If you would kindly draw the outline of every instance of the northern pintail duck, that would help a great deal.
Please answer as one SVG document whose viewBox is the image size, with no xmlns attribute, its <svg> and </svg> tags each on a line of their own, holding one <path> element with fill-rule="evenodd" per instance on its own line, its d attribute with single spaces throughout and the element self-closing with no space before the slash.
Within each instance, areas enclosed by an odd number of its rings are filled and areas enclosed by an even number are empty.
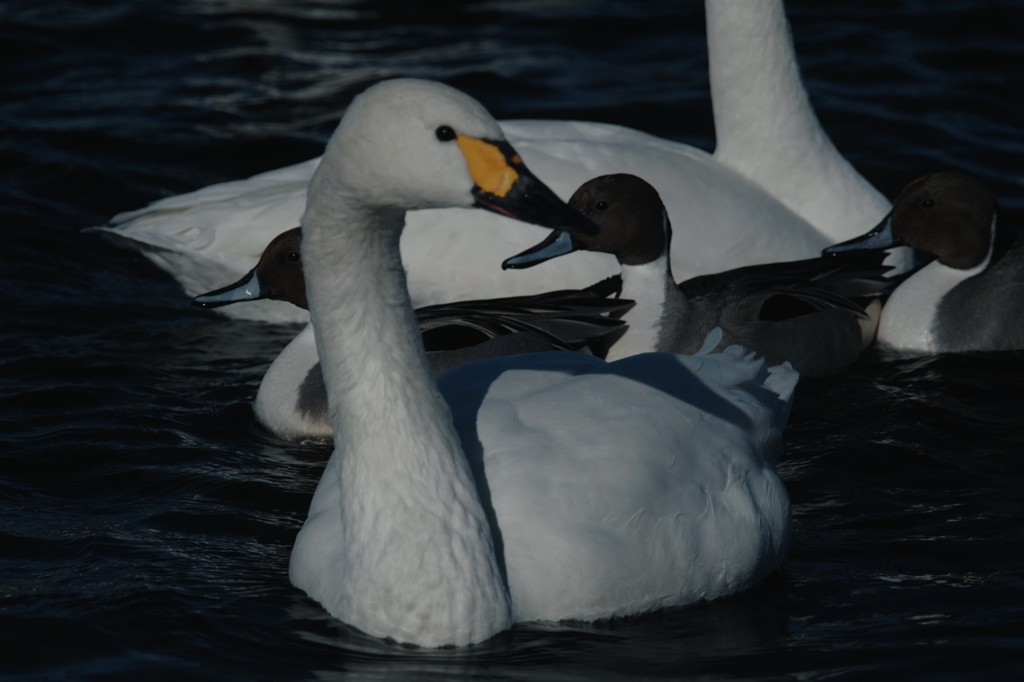
<svg viewBox="0 0 1024 682">
<path fill-rule="evenodd" d="M 553 190 L 564 198 L 593 176 L 624 171 L 643 176 L 664 191 L 670 214 L 688 214 L 701 229 L 685 236 L 686 247 L 673 250 L 672 265 L 677 277 L 688 278 L 746 265 L 815 257 L 824 246 L 857 235 L 863 225 L 876 223 L 889 209 L 889 202 L 863 179 L 839 153 L 820 126 L 801 81 L 782 0 L 707 0 L 708 57 L 717 145 L 713 156 L 703 150 L 619 126 L 576 121 L 538 120 L 501 122 L 504 135 L 536 172 L 551 179 Z M 191 297 L 238 278 L 252 268 L 269 239 L 297 224 L 304 209 L 308 184 L 321 159 L 314 160 L 154 202 L 144 209 L 115 216 L 111 228 L 99 228 L 135 249 L 174 276 Z M 539 273 L 502 273 L 495 267 L 500 255 L 519 252 L 544 237 L 538 228 L 514 223 L 502 216 L 452 209 L 409 212 L 401 248 L 414 306 L 578 288 L 615 273 L 614 260 L 587 253 Z M 223 309 L 231 316 L 280 322 L 304 322 L 306 312 L 271 300 Z"/>
<path fill-rule="evenodd" d="M 563 291 L 534 296 L 464 302 L 421 308 L 415 311 L 428 358 L 435 377 L 467 363 L 500 356 L 558 350 L 581 350 L 603 354 L 625 324 L 615 318 L 632 305 L 631 301 L 607 298 L 590 291 L 579 292 Z M 272 363 L 261 382 L 253 407 L 257 420 L 275 435 L 290 440 L 319 439 L 331 437 L 326 391 L 311 324 L 306 326 Z M 194 298 L 193 305 L 208 308 L 267 299 L 287 302 L 303 309 L 308 309 L 301 259 L 301 228 L 292 228 L 271 241 L 253 270 L 236 283 Z"/>
<path fill-rule="evenodd" d="M 861 250 L 874 250 L 908 246 L 931 261 L 897 287 L 885 305 L 878 328 L 878 342 L 893 349 L 923 353 L 1024 349 L 1024 242 L 1017 227 L 1008 223 L 991 191 L 979 180 L 963 173 L 945 172 L 924 176 L 909 184 L 899 195 L 891 212 L 879 225 L 864 236 L 825 250 L 840 255 Z"/>
<path fill-rule="evenodd" d="M 603 226 L 600 235 L 574 235 L 555 231 L 548 239 L 529 250 L 505 261 L 504 267 L 525 268 L 574 251 L 585 250 L 613 254 L 621 266 L 621 294 L 637 303 L 622 316 L 629 326 L 607 355 L 610 360 L 645 352 L 695 353 L 713 327 L 722 328 L 721 349 L 737 343 L 763 356 L 772 364 L 788 361 L 804 376 L 820 376 L 838 372 L 854 361 L 873 339 L 880 305 L 874 298 L 892 285 L 884 276 L 889 268 L 882 264 L 885 253 L 873 258 L 817 259 L 752 266 L 676 283 L 668 256 L 673 227 L 657 190 L 641 178 L 625 173 L 594 178 L 579 188 L 568 203 Z"/>
<path fill-rule="evenodd" d="M 335 450 L 320 481 L 291 556 L 290 579 L 336 617 L 372 635 L 425 646 L 461 645 L 482 641 L 518 621 L 592 620 L 640 613 L 726 595 L 755 584 L 782 561 L 791 535 L 791 504 L 775 469 L 797 374 L 786 366 L 770 368 L 738 347 L 714 355 L 645 354 L 610 363 L 584 353 L 537 353 L 486 360 L 457 368 L 436 381 L 425 355 L 398 248 L 406 210 L 476 206 L 560 230 L 594 233 L 598 226 L 561 202 L 532 175 L 486 110 L 473 99 L 443 84 L 404 79 L 374 85 L 354 100 L 332 137 L 311 185 L 303 227 L 302 253 L 310 311 L 327 388 Z"/>
</svg>

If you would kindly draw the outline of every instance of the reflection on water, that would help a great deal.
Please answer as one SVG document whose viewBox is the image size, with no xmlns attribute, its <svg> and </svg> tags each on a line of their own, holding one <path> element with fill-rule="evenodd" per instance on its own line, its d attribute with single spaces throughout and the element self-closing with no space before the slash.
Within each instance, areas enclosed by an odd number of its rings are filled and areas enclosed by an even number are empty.
<svg viewBox="0 0 1024 682">
<path fill-rule="evenodd" d="M 324 615 L 302 611 L 309 608 L 307 601 L 293 611 L 296 616 L 327 621 L 334 627 L 327 633 L 302 632 L 303 639 L 327 647 L 339 647 L 347 654 L 343 672 L 358 679 L 376 680 L 473 678 L 500 671 L 501 679 L 535 679 L 538 674 L 553 680 L 630 679 L 672 677 L 685 673 L 699 674 L 726 661 L 741 661 L 784 644 L 789 614 L 785 608 L 786 580 L 777 575 L 750 593 L 712 603 L 643 617 L 588 624 L 522 624 L 484 644 L 457 650 L 425 650 L 389 645 L 344 628 Z M 334 666 L 317 674 L 324 679 L 338 679 L 339 671 Z"/>
</svg>

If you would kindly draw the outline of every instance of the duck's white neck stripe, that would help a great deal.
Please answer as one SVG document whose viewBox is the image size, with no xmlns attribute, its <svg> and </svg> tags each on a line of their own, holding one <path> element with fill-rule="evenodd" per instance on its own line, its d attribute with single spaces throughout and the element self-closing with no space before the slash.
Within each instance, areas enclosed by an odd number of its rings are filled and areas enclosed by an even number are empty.
<svg viewBox="0 0 1024 682">
<path fill-rule="evenodd" d="M 653 261 L 639 265 L 621 265 L 622 287 L 621 297 L 635 301 L 636 305 L 628 311 L 622 318 L 629 326 L 625 334 L 613 345 L 606 359 L 610 361 L 645 352 L 652 352 L 656 350 L 661 330 L 666 301 L 666 282 L 671 279 L 667 254 L 663 253 L 660 257 Z"/>
<path fill-rule="evenodd" d="M 935 337 L 936 316 L 942 300 L 952 289 L 962 282 L 981 273 L 988 267 L 993 255 L 998 216 L 994 214 L 990 227 L 990 243 L 987 256 L 979 265 L 967 270 L 956 269 L 935 261 L 924 267 L 897 288 L 885 305 L 878 328 L 877 342 L 898 350 L 927 353 L 937 352 Z"/>
</svg>

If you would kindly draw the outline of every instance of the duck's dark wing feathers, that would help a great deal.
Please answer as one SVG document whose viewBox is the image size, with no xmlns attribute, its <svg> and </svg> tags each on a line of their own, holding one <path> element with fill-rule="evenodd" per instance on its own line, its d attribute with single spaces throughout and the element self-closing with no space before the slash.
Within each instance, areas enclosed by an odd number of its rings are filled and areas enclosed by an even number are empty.
<svg viewBox="0 0 1024 682">
<path fill-rule="evenodd" d="M 600 344 L 604 336 L 620 331 L 624 324 L 618 317 L 633 305 L 632 301 L 607 298 L 591 291 L 574 291 L 566 290 L 530 296 L 450 303 L 420 308 L 416 313 L 426 349 L 430 351 L 452 350 L 475 345 L 503 335 L 528 332 L 538 335 L 548 341 L 553 349 L 576 350 Z"/>
<path fill-rule="evenodd" d="M 698 304 L 703 299 L 720 299 L 720 305 L 729 305 L 742 301 L 761 305 L 756 319 L 775 321 L 790 319 L 804 314 L 837 308 L 864 315 L 864 306 L 873 298 L 886 295 L 898 283 L 883 276 L 890 268 L 881 263 L 888 255 L 884 252 L 861 252 L 799 261 L 750 266 L 717 274 L 701 276 L 680 283 L 679 288 L 691 303 Z"/>
</svg>

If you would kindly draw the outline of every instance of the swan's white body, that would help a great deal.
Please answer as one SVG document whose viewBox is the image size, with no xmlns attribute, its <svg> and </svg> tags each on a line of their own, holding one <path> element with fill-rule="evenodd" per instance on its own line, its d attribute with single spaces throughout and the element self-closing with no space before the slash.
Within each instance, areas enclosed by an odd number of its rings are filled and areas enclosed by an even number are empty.
<svg viewBox="0 0 1024 682">
<path fill-rule="evenodd" d="M 842 158 L 819 125 L 801 82 L 781 0 L 707 0 L 709 58 L 718 146 L 714 156 L 695 148 L 614 125 L 566 121 L 506 121 L 501 130 L 531 168 L 564 199 L 585 181 L 602 174 L 631 173 L 644 178 L 660 192 L 679 234 L 672 255 L 673 272 L 682 279 L 752 264 L 814 257 L 827 245 L 853 236 L 884 216 L 890 204 Z M 107 232 L 119 236 L 177 278 L 190 296 L 217 288 L 249 271 L 270 239 L 296 225 L 305 207 L 307 185 L 321 159 L 158 201 L 141 210 L 116 216 Z M 533 272 L 502 271 L 495 266 L 506 256 L 523 250 L 543 237 L 538 228 L 459 208 L 410 212 L 400 246 L 415 306 L 468 299 L 530 294 L 555 289 L 584 287 L 618 271 L 613 257 L 581 252 L 563 260 L 559 267 Z M 227 315 L 272 321 L 304 321 L 307 314 L 277 301 L 222 308 Z"/>
<path fill-rule="evenodd" d="M 457 432 L 467 451 L 477 443 L 501 539 L 510 603 L 509 622 L 587 620 L 633 615 L 736 593 L 757 583 L 783 560 L 788 546 L 791 521 L 787 491 L 775 473 L 785 412 L 770 409 L 768 397 L 787 410 L 796 373 L 768 376 L 763 363 L 734 346 L 723 354 L 688 356 L 646 354 L 608 364 L 585 354 L 549 353 L 481 363 L 454 370 L 438 383 L 454 414 Z M 385 623 L 366 624 L 354 621 L 346 604 L 357 596 L 343 578 L 348 574 L 341 499 L 356 492 L 346 485 L 335 454 L 325 471 L 292 557 L 292 580 L 335 615 L 373 634 L 426 645 L 463 644 L 486 636 L 453 641 L 431 632 L 395 631 Z M 395 577 L 410 592 L 429 591 L 432 580 L 401 573 Z M 654 377 L 677 386 L 686 399 L 676 399 L 643 382 Z M 395 485 L 385 493 L 389 498 L 409 494 Z M 735 414 L 716 416 L 714 402 Z M 417 563 L 413 548 L 401 560 Z M 487 394 L 481 404 L 472 394 Z"/>
<path fill-rule="evenodd" d="M 335 447 L 291 556 L 290 579 L 337 617 L 373 635 L 426 646 L 480 642 L 518 620 L 592 619 L 632 614 L 727 594 L 752 585 L 780 562 L 788 546 L 791 522 L 788 497 L 774 470 L 797 376 L 786 366 L 768 370 L 737 347 L 713 356 L 641 355 L 610 364 L 578 353 L 542 353 L 480 362 L 457 368 L 435 383 L 421 345 L 399 252 L 405 208 L 472 205 L 474 180 L 457 145 L 433 137 L 437 126 L 450 126 L 462 136 L 494 140 L 502 133 L 483 108 L 469 97 L 438 84 L 404 80 L 378 84 L 355 100 L 329 144 L 322 165 L 311 183 L 302 248 L 309 304 L 328 395 Z"/>
</svg>

